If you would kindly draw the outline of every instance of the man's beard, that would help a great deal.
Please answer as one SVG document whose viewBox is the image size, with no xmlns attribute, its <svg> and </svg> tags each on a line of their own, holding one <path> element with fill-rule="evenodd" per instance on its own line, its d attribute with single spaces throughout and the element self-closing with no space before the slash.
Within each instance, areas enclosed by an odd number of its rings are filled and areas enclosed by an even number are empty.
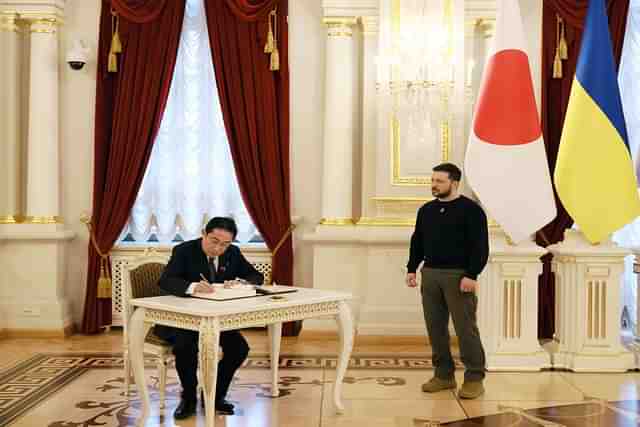
<svg viewBox="0 0 640 427">
<path fill-rule="evenodd" d="M 446 191 L 440 192 L 437 190 L 432 190 L 432 195 L 437 198 L 442 199 L 449 197 L 451 194 L 451 188 L 450 188 Z"/>
</svg>

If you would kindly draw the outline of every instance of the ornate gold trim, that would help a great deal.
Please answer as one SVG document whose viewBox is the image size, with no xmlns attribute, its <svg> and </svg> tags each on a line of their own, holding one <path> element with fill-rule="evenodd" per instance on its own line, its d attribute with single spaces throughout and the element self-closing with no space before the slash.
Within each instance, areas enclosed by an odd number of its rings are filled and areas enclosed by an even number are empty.
<svg viewBox="0 0 640 427">
<path fill-rule="evenodd" d="M 10 215 L 0 216 L 0 224 L 14 224 L 23 222 L 24 218 L 24 216 L 19 214 L 13 214 L 15 215 Z"/>
<path fill-rule="evenodd" d="M 446 163 L 449 159 L 449 145 L 450 127 L 448 122 L 443 122 L 440 124 L 441 132 L 441 161 Z"/>
<path fill-rule="evenodd" d="M 64 24 L 64 20 L 63 16 L 54 12 L 50 11 L 26 11 L 18 13 L 20 20 L 29 21 L 36 21 L 43 20 L 54 21 L 58 24 Z"/>
<path fill-rule="evenodd" d="M 352 37 L 353 34 L 351 29 L 347 30 L 341 27 L 339 28 L 329 28 L 328 31 L 328 37 Z"/>
<path fill-rule="evenodd" d="M 26 216 L 22 222 L 26 224 L 62 224 L 64 219 L 60 216 Z"/>
<path fill-rule="evenodd" d="M 329 26 L 352 26 L 358 23 L 358 17 L 340 16 L 326 16 L 322 18 L 322 24 Z"/>
<path fill-rule="evenodd" d="M 356 224 L 358 226 L 381 226 L 404 227 L 411 227 L 415 226 L 415 219 L 407 218 L 391 218 L 361 217 Z"/>
<path fill-rule="evenodd" d="M 56 29 L 52 28 L 50 29 L 32 29 L 31 28 L 30 33 L 37 34 L 54 34 L 56 33 Z"/>
<path fill-rule="evenodd" d="M 351 226 L 355 224 L 355 223 L 354 219 L 350 218 L 322 218 L 319 223 L 321 225 L 343 226 Z"/>
<path fill-rule="evenodd" d="M 559 263 L 566 264 L 572 264 L 576 263 L 577 259 L 577 257 L 573 256 L 554 256 L 553 261 L 554 263 L 561 264 Z"/>
<path fill-rule="evenodd" d="M 483 38 L 487 39 L 493 37 L 495 32 L 496 18 L 479 18 L 467 24 L 473 24 L 474 30 L 478 30 L 482 34 Z"/>
<path fill-rule="evenodd" d="M 30 21 L 29 32 L 34 33 L 39 33 L 52 34 L 57 32 L 57 26 L 61 24 L 58 18 L 54 17 L 47 17 L 45 18 L 41 18 Z"/>
<path fill-rule="evenodd" d="M 377 16 L 362 16 L 359 18 L 362 28 L 362 34 L 365 36 L 370 36 L 377 35 L 379 31 L 379 25 Z"/>
<path fill-rule="evenodd" d="M 20 28 L 17 23 L 19 16 L 15 11 L 6 12 L 0 12 L 0 32 L 13 32 L 20 33 Z"/>
<path fill-rule="evenodd" d="M 358 22 L 358 17 L 323 17 L 322 21 L 327 27 L 327 37 L 352 37 L 353 33 L 352 26 L 355 26 Z"/>
<path fill-rule="evenodd" d="M 396 116 L 392 114 L 390 125 L 391 167 L 392 172 L 391 181 L 391 185 L 396 186 L 422 186 L 431 184 L 431 176 L 418 176 L 412 177 L 406 176 L 402 176 L 400 171 L 401 167 L 400 132 L 400 123 Z M 440 124 L 441 162 L 446 162 L 449 158 L 449 142 L 451 130 L 449 121 L 444 121 Z"/>
</svg>

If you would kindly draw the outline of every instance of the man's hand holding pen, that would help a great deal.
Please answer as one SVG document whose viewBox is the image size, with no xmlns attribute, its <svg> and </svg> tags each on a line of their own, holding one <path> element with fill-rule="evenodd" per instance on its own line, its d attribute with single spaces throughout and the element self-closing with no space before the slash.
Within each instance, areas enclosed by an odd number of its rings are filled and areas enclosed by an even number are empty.
<svg viewBox="0 0 640 427">
<path fill-rule="evenodd" d="M 215 289 L 204 276 L 205 275 L 201 274 L 200 273 L 201 281 L 196 284 L 194 291 L 197 293 L 211 293 L 215 292 Z"/>
</svg>

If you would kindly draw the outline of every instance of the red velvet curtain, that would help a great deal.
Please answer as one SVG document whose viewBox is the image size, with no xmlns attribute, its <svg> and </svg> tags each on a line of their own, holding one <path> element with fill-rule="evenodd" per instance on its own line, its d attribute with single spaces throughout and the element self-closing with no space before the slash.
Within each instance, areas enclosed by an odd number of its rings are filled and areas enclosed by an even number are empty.
<svg viewBox="0 0 640 427">
<path fill-rule="evenodd" d="M 289 88 L 287 15 L 288 5 L 286 0 L 207 0 L 205 4 L 210 42 L 219 96 L 227 135 L 241 192 L 247 209 L 271 251 L 287 233 L 291 225 L 290 200 L 289 129 Z M 292 240 L 289 236 L 279 250 L 273 260 L 273 278 L 278 284 L 293 285 L 293 255 Z M 277 7 L 277 24 L 274 29 L 280 56 L 280 70 L 270 72 L 270 55 L 263 52 L 267 39 L 268 13 Z M 285 334 L 296 334 L 300 324 L 285 327 Z"/>
<path fill-rule="evenodd" d="M 224 0 L 226 4 L 237 18 L 243 21 L 257 21 L 266 18 L 269 12 L 283 2 L 280 0 Z M 210 6 L 214 6 L 211 2 L 211 0 L 207 0 Z"/>
<path fill-rule="evenodd" d="M 155 20 L 163 10 L 168 0 L 111 0 L 110 3 L 115 12 L 126 20 L 133 23 L 147 23 Z"/>
<path fill-rule="evenodd" d="M 127 221 L 143 178 L 154 140 L 158 130 L 167 99 L 176 59 L 183 19 L 185 0 L 102 0 L 97 66 L 93 204 L 92 223 L 97 243 L 102 253 L 107 253 L 112 247 Z M 111 324 L 111 299 L 97 299 L 97 284 L 101 258 L 90 243 L 86 292 L 82 333 L 98 333 L 102 326 Z M 118 73 L 107 73 L 108 56 L 112 35 L 112 23 L 111 6 L 119 15 L 119 31 L 124 51 L 118 55 Z"/>
<path fill-rule="evenodd" d="M 542 95 L 541 104 L 542 128 L 550 169 L 554 172 L 561 134 L 578 57 L 585 17 L 587 12 L 588 0 L 544 0 L 543 6 L 542 51 Z M 551 269 L 551 255 L 542 256 L 543 272 L 539 279 L 539 316 L 538 333 L 540 338 L 551 338 L 555 330 L 554 316 L 555 308 L 555 279 Z M 623 43 L 629 5 L 629 0 L 608 0 L 609 25 L 611 33 L 615 58 L 619 62 Z M 544 246 L 562 241 L 565 229 L 572 227 L 573 221 L 556 195 L 558 213 L 555 219 L 537 234 L 537 242 Z M 563 78 L 553 79 L 553 65 L 556 47 L 556 13 L 564 20 L 569 56 L 568 60 L 563 60 Z"/>
</svg>

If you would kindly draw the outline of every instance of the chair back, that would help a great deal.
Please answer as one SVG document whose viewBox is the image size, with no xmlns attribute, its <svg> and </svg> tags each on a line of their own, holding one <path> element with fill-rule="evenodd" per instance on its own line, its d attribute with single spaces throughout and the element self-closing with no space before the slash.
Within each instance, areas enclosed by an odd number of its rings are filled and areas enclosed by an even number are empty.
<svg viewBox="0 0 640 427">
<path fill-rule="evenodd" d="M 158 262 L 150 262 L 138 266 L 138 267 L 129 271 L 130 289 L 132 298 L 138 298 L 160 296 L 164 294 L 158 285 L 159 280 L 164 270 L 166 264 Z"/>
<path fill-rule="evenodd" d="M 125 341 L 127 334 L 127 325 L 132 313 L 132 308 L 130 304 L 130 299 L 138 298 L 166 295 L 157 284 L 168 261 L 168 257 L 160 254 L 152 250 L 148 250 L 142 255 L 127 262 L 124 273 L 123 288 L 121 306 L 123 307 L 124 315 L 123 329 Z"/>
</svg>

